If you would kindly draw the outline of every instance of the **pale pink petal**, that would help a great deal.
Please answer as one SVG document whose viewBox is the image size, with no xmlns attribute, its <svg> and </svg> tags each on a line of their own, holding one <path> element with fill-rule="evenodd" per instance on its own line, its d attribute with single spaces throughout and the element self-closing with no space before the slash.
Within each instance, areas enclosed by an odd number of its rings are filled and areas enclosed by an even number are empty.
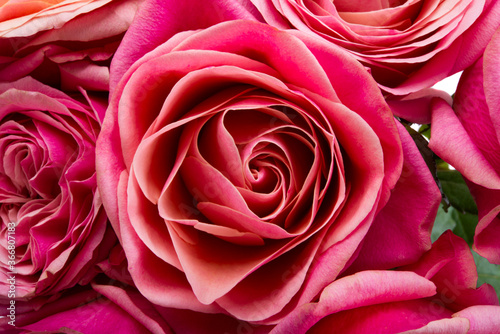
<svg viewBox="0 0 500 334">
<path fill-rule="evenodd" d="M 59 28 L 70 20 L 79 15 L 93 11 L 111 2 L 111 0 L 85 1 L 84 0 L 73 0 L 68 3 L 64 1 L 40 11 L 27 15 L 0 22 L 0 36 L 5 37 L 24 37 L 36 34 L 37 32 Z"/>
<path fill-rule="evenodd" d="M 468 179 L 480 185 L 492 188 L 500 188 L 500 177 L 496 172 L 493 166 L 489 163 L 480 150 L 475 144 L 449 105 L 443 100 L 437 99 L 432 101 L 432 119 L 431 138 L 429 146 L 436 154 L 449 163 L 458 170 Z"/>
<path fill-rule="evenodd" d="M 420 328 L 403 332 L 401 333 L 408 334 L 465 334 L 469 333 L 469 321 L 466 319 L 457 317 L 449 319 L 448 318 L 432 321 L 426 325 Z"/>
<path fill-rule="evenodd" d="M 472 334 L 489 333 L 493 333 L 497 331 L 500 327 L 500 306 L 480 305 L 476 306 L 472 306 L 454 314 L 453 317 L 463 318 L 468 319 L 470 324 L 468 333 Z"/>
<path fill-rule="evenodd" d="M 431 122 L 432 113 L 431 102 L 434 97 L 440 98 L 447 102 L 451 106 L 453 101 L 450 95 L 443 91 L 430 88 L 431 89 L 426 89 L 413 93 L 407 95 L 401 98 L 397 97 L 388 97 L 386 100 L 392 111 L 395 115 L 407 121 L 419 124 L 430 124 Z"/>
<path fill-rule="evenodd" d="M 318 302 L 302 305 L 280 322 L 271 333 L 304 333 L 322 319 L 334 313 L 372 305 L 393 302 L 404 301 L 432 296 L 435 292 L 434 284 L 422 277 L 410 272 L 378 271 L 365 271 L 336 280 L 324 289 Z"/>
</svg>

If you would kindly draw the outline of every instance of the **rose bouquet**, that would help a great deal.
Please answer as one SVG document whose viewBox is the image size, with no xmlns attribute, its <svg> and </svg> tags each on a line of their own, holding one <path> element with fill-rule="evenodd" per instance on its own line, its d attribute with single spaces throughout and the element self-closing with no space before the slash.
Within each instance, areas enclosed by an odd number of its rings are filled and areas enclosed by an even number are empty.
<svg viewBox="0 0 500 334">
<path fill-rule="evenodd" d="M 499 112 L 500 2 L 482 0 L 444 1 L 368 1 L 220 0 L 209 1 L 129 0 L 87 1 L 70 0 L 51 2 L 6 1 L 0 8 L 0 217 L 2 221 L 0 248 L 0 329 L 6 333 L 54 332 L 60 333 L 496 333 L 500 327 L 500 129 Z M 461 78 L 453 97 L 432 85 L 462 70 Z"/>
</svg>

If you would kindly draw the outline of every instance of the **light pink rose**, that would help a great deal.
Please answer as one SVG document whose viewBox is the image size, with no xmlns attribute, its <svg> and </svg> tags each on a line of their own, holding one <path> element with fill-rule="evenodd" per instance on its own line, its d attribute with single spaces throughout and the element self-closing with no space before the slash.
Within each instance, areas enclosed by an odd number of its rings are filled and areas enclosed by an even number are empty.
<svg viewBox="0 0 500 334">
<path fill-rule="evenodd" d="M 25 300 L 37 297 L 50 298 L 65 289 L 80 283 L 85 284 L 97 273 L 92 266 L 107 257 L 111 248 L 116 241 L 116 237 L 108 223 L 97 187 L 95 169 L 95 142 L 100 129 L 100 118 L 104 112 L 104 107 L 84 94 L 72 97 L 29 78 L 25 78 L 18 81 L 0 85 L 0 197 L 0 219 L 1 223 L 0 254 L 0 301 L 8 303 L 12 298 L 8 292 L 12 290 L 6 278 L 15 277 L 15 300 Z M 2 315 L 6 312 L 2 307 Z"/>
<path fill-rule="evenodd" d="M 283 29 L 292 28 L 317 35 L 347 50 L 368 68 L 383 90 L 396 95 L 403 95 L 427 88 L 442 79 L 469 66 L 482 52 L 487 42 L 500 22 L 500 3 L 495 0 L 463 0 L 427 1 L 419 0 L 397 1 L 359 1 L 345 0 L 337 1 L 259 0 L 251 0 L 259 10 L 268 23 Z"/>
<path fill-rule="evenodd" d="M 500 75 L 500 29 L 496 33 L 488 45 L 483 56 L 471 67 L 463 73 L 459 83 L 453 104 L 453 109 L 447 104 L 435 99 L 432 114 L 432 122 L 430 147 L 443 159 L 459 170 L 468 181 L 469 186 L 478 206 L 479 214 L 479 222 L 474 239 L 474 247 L 477 252 L 493 263 L 500 264 L 500 205 L 500 96 L 498 86 L 498 79 Z"/>
<path fill-rule="evenodd" d="M 11 82 L 30 75 L 39 81 L 65 91 L 77 91 L 79 87 L 89 90 L 108 91 L 109 83 L 109 64 L 114 53 L 131 22 L 142 0 L 120 0 L 78 1 L 74 0 L 60 2 L 36 12 L 8 19 L 1 15 L 12 7 L 28 9 L 30 4 L 39 5 L 43 2 L 9 1 L 0 8 L 0 82 Z"/>
<path fill-rule="evenodd" d="M 359 268 L 390 268 L 417 260 L 430 246 L 429 231 L 440 200 L 439 190 L 405 129 L 397 125 L 375 82 L 362 66 L 351 57 L 331 44 L 298 32 L 289 33 L 252 21 L 225 22 L 202 30 L 190 30 L 189 22 L 183 22 L 185 31 L 173 36 L 164 24 L 175 20 L 176 6 L 173 2 L 149 1 L 142 7 L 114 59 L 111 74 L 116 80 L 98 144 L 97 164 L 98 182 L 108 214 L 124 249 L 134 284 L 148 300 L 161 306 L 210 313 L 226 313 L 240 320 L 273 324 L 301 303 L 311 301 L 322 289 L 352 264 Z M 195 6 L 207 16 L 214 3 L 184 1 L 183 6 Z M 402 241 L 386 247 L 390 239 Z M 367 232 L 376 237 L 369 241 L 365 239 Z M 414 206 L 402 206 L 410 200 Z M 149 32 L 146 39 L 140 31 Z"/>
<path fill-rule="evenodd" d="M 500 325 L 500 309 L 495 291 L 490 285 L 483 285 L 476 289 L 477 273 L 472 255 L 466 242 L 449 231 L 437 240 L 430 251 L 423 255 L 417 263 L 400 268 L 396 271 L 364 271 L 338 279 L 323 290 L 317 302 L 302 305 L 274 328 L 270 333 L 329 333 L 333 329 L 340 333 L 477 333 L 495 333 Z"/>
</svg>

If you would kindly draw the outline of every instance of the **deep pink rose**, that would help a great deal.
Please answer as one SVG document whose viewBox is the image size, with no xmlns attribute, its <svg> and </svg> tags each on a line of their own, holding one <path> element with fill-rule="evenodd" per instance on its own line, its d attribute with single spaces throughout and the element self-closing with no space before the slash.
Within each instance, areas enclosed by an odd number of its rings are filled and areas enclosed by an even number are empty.
<svg viewBox="0 0 500 334">
<path fill-rule="evenodd" d="M 185 31 L 175 35 L 165 22 L 177 22 L 174 2 L 148 1 L 140 10 L 113 61 L 111 74 L 116 80 L 98 144 L 97 164 L 98 180 L 107 212 L 123 246 L 134 283 L 147 300 L 162 306 L 211 313 L 225 313 L 244 321 L 274 323 L 298 305 L 311 300 L 328 284 L 353 263 L 358 268 L 389 268 L 415 261 L 430 247 L 429 230 L 440 200 L 439 191 L 405 129 L 397 125 L 375 82 L 362 66 L 346 53 L 331 44 L 298 32 L 289 33 L 252 21 L 234 21 L 218 24 L 203 30 L 190 30 L 189 22 L 183 22 Z M 186 0 L 182 6 L 194 6 L 207 15 L 213 3 Z M 403 207 L 410 199 L 415 207 Z M 367 232 L 376 237 L 365 241 Z M 387 248 L 389 240 L 399 240 Z M 391 189 L 400 195 L 391 197 Z M 147 31 L 147 38 L 139 34 Z"/>
<path fill-rule="evenodd" d="M 471 67 L 463 73 L 459 83 L 453 104 L 453 108 L 439 100 L 435 100 L 432 116 L 432 128 L 430 146 L 439 156 L 460 171 L 469 182 L 469 186 L 478 206 L 479 214 L 479 219 L 474 240 L 474 246 L 477 252 L 493 263 L 500 264 L 500 139 L 500 97 L 498 85 L 500 74 L 500 29 L 496 33 L 488 45 L 483 56 Z"/>
<path fill-rule="evenodd" d="M 466 242 L 449 231 L 441 236 L 433 245 L 432 249 L 422 256 L 420 260 L 412 265 L 400 268 L 396 271 L 364 271 L 338 279 L 323 290 L 317 302 L 303 305 L 287 317 L 273 329 L 270 333 L 329 333 L 333 331 L 341 333 L 485 333 L 495 333 L 500 325 L 500 309 L 495 291 L 490 285 L 483 285 L 476 289 L 477 273 L 472 255 Z"/>
<path fill-rule="evenodd" d="M 99 117 L 103 117 L 104 107 L 84 94 L 72 97 L 29 78 L 25 78 L 18 81 L 0 85 L 0 197 L 1 238 L 0 243 L 0 302 L 7 303 L 13 299 L 8 292 L 12 290 L 6 278 L 15 277 L 15 300 L 24 300 L 40 297 L 50 298 L 65 289 L 80 283 L 85 284 L 95 275 L 94 265 L 108 256 L 110 250 L 117 239 L 110 227 L 97 189 L 95 167 L 95 142 L 100 129 Z M 1 314 L 5 314 L 6 310 L 3 306 Z"/>
<path fill-rule="evenodd" d="M 109 83 L 109 64 L 114 53 L 131 22 L 142 0 L 122 0 L 78 1 L 74 0 L 61 2 L 25 15 L 13 17 L 4 14 L 13 8 L 24 9 L 18 13 L 27 12 L 30 7 L 45 6 L 51 3 L 20 1 L 9 1 L 0 8 L 0 82 L 11 82 L 30 75 L 39 81 L 65 91 L 77 91 L 79 87 L 89 90 L 108 91 Z"/>
<path fill-rule="evenodd" d="M 396 95 L 403 95 L 427 88 L 444 78 L 469 66 L 482 52 L 487 42 L 500 22 L 500 3 L 495 0 L 450 0 L 366 1 L 338 0 L 332 1 L 264 0 L 251 0 L 269 24 L 285 29 L 292 28 L 317 35 L 347 50 L 368 68 L 383 90 Z"/>
</svg>

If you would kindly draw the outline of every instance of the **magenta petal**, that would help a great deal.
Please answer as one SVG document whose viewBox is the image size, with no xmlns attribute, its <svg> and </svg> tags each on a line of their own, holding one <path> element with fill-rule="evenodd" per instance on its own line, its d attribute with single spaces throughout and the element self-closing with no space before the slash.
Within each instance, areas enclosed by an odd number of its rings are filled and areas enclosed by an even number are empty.
<svg viewBox="0 0 500 334">
<path fill-rule="evenodd" d="M 484 92 L 487 104 L 490 111 L 490 116 L 496 133 L 496 137 L 500 139 L 500 94 L 498 90 L 497 79 L 500 74 L 500 65 L 498 56 L 500 53 L 500 29 L 497 29 L 497 31 L 488 45 L 485 51 L 484 56 L 483 74 L 484 78 Z"/>
<path fill-rule="evenodd" d="M 426 251 L 431 248 L 430 233 L 441 199 L 441 194 L 424 160 L 409 134 L 403 126 L 399 125 L 400 136 L 403 144 L 404 162 L 402 174 L 391 195 L 389 202 L 375 218 L 373 224 L 368 232 L 357 259 L 349 270 L 372 269 L 387 269 L 415 262 Z M 405 203 L 413 203 L 409 208 Z"/>
<path fill-rule="evenodd" d="M 331 314 L 342 311 L 360 307 L 391 302 L 403 301 L 431 296 L 435 293 L 435 287 L 433 283 L 422 277 L 410 272 L 370 271 L 366 271 L 339 279 L 332 283 L 324 289 L 317 303 L 306 304 L 298 308 L 278 324 L 271 333 L 304 333 L 316 323 L 323 318 Z"/>
<path fill-rule="evenodd" d="M 485 93 L 487 89 L 493 90 L 493 95 L 496 86 L 496 82 L 485 82 L 485 75 L 490 71 L 495 72 L 494 68 L 486 68 L 486 59 L 482 56 L 475 64 L 462 73 L 455 97 L 453 107 L 457 117 L 467 133 L 468 136 L 488 163 L 500 174 L 500 140 L 498 136 L 498 129 L 493 121 L 497 116 L 498 107 L 490 105 L 494 102 L 491 97 L 488 103 Z M 474 182 L 474 177 L 469 179 Z M 496 71 L 500 74 L 500 70 Z"/>
<path fill-rule="evenodd" d="M 61 328 L 65 328 L 83 333 L 87 333 L 105 331 L 110 333 L 118 331 L 132 332 L 140 334 L 146 334 L 151 332 L 134 319 L 133 319 L 119 307 L 112 303 L 107 302 L 101 303 L 98 301 L 84 305 L 75 309 L 64 311 L 48 317 L 32 325 L 25 326 L 24 328 L 33 331 L 50 331 L 59 332 Z"/>
<path fill-rule="evenodd" d="M 17 329 L 16 334 L 22 329 L 32 332 L 75 333 L 75 331 L 83 333 L 97 333 L 103 331 L 111 333 L 117 332 L 150 333 L 150 331 L 143 326 L 120 307 L 99 295 L 96 291 L 70 292 L 57 299 L 46 304 L 39 308 L 30 304 L 25 307 L 20 302 L 16 303 L 17 312 L 15 324 Z M 9 334 L 13 327 L 7 323 L 8 318 L 0 319 L 0 330 Z M 156 333 L 166 333 L 157 331 Z"/>
<path fill-rule="evenodd" d="M 434 305 L 427 300 L 418 299 L 416 300 L 407 300 L 399 302 L 383 303 L 377 305 L 361 307 L 351 310 L 338 312 L 324 318 L 311 328 L 307 333 L 318 334 L 327 332 L 329 328 L 334 328 L 341 333 L 366 333 L 372 331 L 375 327 L 379 333 L 413 333 L 413 329 L 418 333 L 421 333 L 415 329 L 442 318 L 451 316 L 451 311 L 444 309 Z M 459 328 L 467 328 L 467 321 L 456 320 Z M 451 328 L 457 327 L 456 323 Z"/>
<path fill-rule="evenodd" d="M 122 288 L 110 285 L 104 285 L 92 284 L 93 289 L 108 298 L 112 302 L 108 304 L 114 305 L 113 303 L 127 313 L 129 319 L 133 319 L 153 333 L 163 334 L 172 333 L 171 329 L 161 316 L 156 310 L 154 304 L 152 304 L 137 291 L 131 288 Z"/>
<path fill-rule="evenodd" d="M 500 198 L 500 189 L 490 189 L 469 183 L 469 187 L 478 205 L 479 217 L 479 222 L 475 230 L 474 243 L 474 249 L 481 255 L 486 258 L 491 262 L 496 264 L 500 264 L 500 251 L 498 242 L 500 235 L 500 203 L 498 199 Z"/>
<path fill-rule="evenodd" d="M 437 285 L 438 293 L 434 301 L 442 305 L 451 310 L 457 311 L 473 305 L 498 305 L 498 298 L 492 286 L 485 284 L 476 289 L 478 276 L 476 267 L 469 247 L 463 239 L 455 235 L 451 231 L 447 231 L 437 240 L 432 244 L 432 249 L 424 254 L 416 263 L 399 268 L 402 270 L 411 270 L 429 279 Z"/>
</svg>

